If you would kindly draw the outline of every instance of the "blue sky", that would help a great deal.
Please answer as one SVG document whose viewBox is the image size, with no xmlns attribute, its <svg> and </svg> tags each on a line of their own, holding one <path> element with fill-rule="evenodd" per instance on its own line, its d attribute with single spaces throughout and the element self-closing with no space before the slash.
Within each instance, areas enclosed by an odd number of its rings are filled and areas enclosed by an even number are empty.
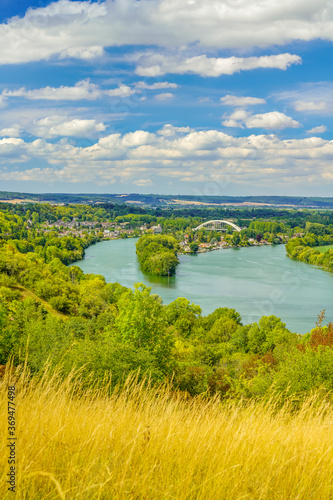
<svg viewBox="0 0 333 500">
<path fill-rule="evenodd" d="M 333 192 L 333 5 L 331 0 L 280 0 L 267 0 L 261 3 L 251 0 L 109 0 L 97 2 L 61 0 L 57 2 L 0 0 L 0 190 L 35 192 L 129 192 L 210 195 L 250 195 L 269 194 L 311 196 L 331 196 Z"/>
</svg>

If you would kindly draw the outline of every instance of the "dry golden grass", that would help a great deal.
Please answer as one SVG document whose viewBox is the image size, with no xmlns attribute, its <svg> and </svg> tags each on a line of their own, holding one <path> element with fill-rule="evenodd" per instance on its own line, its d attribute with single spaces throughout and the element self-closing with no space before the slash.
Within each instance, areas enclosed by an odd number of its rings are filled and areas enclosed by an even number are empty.
<svg viewBox="0 0 333 500">
<path fill-rule="evenodd" d="M 84 391 L 72 376 L 62 382 L 58 375 L 45 374 L 41 380 L 29 380 L 24 372 L 15 382 L 17 393 L 17 448 L 18 466 L 16 499 L 129 499 L 133 500 L 186 499 L 265 499 L 311 499 L 326 500 L 333 498 L 333 410 L 328 403 L 311 398 L 304 403 L 300 411 L 292 413 L 287 408 L 277 409 L 273 403 L 243 405 L 231 402 L 223 406 L 218 401 L 194 400 L 185 401 L 167 388 L 146 390 L 142 384 L 129 381 L 123 390 L 108 396 L 104 390 Z M 13 493 L 7 491 L 6 476 L 8 469 L 7 428 L 6 421 L 8 380 L 0 381 L 1 411 L 0 497 L 5 499 L 14 497 Z"/>
</svg>

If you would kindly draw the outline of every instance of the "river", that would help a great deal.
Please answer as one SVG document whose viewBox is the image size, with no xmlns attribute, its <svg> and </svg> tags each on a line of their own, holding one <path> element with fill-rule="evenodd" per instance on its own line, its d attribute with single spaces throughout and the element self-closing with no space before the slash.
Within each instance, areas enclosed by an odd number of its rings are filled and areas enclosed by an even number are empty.
<svg viewBox="0 0 333 500">
<path fill-rule="evenodd" d="M 181 255 L 176 277 L 157 277 L 143 273 L 140 269 L 135 250 L 136 239 L 113 240 L 102 242 L 88 248 L 84 259 L 74 264 L 78 266 L 86 273 L 102 274 L 108 282 L 118 282 L 127 287 L 133 287 L 133 283 L 140 282 L 152 287 L 153 291 L 161 296 L 165 304 L 169 303 L 179 297 L 184 297 L 201 306 L 204 316 L 219 307 L 235 308 L 241 315 L 244 324 L 259 320 L 260 316 L 273 314 L 281 318 L 292 331 L 304 334 L 315 326 L 317 315 L 322 309 L 326 309 L 326 321 L 333 321 L 333 274 L 316 267 L 287 258 L 284 245 L 254 247 L 218 250 L 196 255 Z"/>
</svg>

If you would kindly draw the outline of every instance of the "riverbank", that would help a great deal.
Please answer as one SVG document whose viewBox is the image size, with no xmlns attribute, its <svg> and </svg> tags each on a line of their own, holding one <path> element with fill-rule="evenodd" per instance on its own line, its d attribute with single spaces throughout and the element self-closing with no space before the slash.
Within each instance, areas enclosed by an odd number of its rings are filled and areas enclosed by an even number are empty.
<svg viewBox="0 0 333 500">
<path fill-rule="evenodd" d="M 268 242 L 264 242 L 262 243 L 256 243 L 245 245 L 230 245 L 216 244 L 207 246 L 199 247 L 199 250 L 195 253 L 204 253 L 216 250 L 222 250 L 234 248 L 244 248 L 255 247 L 259 246 L 272 245 L 272 243 Z M 189 251 L 185 251 L 182 253 L 186 254 L 190 254 L 194 252 Z"/>
</svg>

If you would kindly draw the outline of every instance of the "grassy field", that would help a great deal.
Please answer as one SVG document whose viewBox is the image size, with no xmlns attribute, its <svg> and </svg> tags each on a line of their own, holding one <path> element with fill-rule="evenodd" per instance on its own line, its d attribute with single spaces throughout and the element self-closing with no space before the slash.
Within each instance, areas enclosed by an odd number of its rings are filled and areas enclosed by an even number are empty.
<svg viewBox="0 0 333 500">
<path fill-rule="evenodd" d="M 333 245 L 328 245 L 326 246 L 325 246 L 313 247 L 318 250 L 322 253 L 326 253 L 328 250 L 333 249 Z"/>
<path fill-rule="evenodd" d="M 328 500 L 333 498 L 333 408 L 324 402 L 319 403 L 315 396 L 309 398 L 298 412 L 292 412 L 286 407 L 278 409 L 274 403 L 241 405 L 236 403 L 221 404 L 218 400 L 193 399 L 187 400 L 170 392 L 168 388 L 146 390 L 142 385 L 129 381 L 123 390 L 108 396 L 105 389 L 84 391 L 79 383 L 68 378 L 62 382 L 58 376 L 46 375 L 38 380 L 29 380 L 23 373 L 18 380 L 12 379 L 8 384 L 16 386 L 17 428 L 17 484 L 16 499 L 104 499 L 156 500 L 165 499 L 185 500 L 244 499 L 310 499 Z M 14 494 L 7 490 L 8 459 L 6 414 L 8 379 L 0 382 L 1 415 L 0 496 L 4 499 L 14 498 Z"/>
</svg>

